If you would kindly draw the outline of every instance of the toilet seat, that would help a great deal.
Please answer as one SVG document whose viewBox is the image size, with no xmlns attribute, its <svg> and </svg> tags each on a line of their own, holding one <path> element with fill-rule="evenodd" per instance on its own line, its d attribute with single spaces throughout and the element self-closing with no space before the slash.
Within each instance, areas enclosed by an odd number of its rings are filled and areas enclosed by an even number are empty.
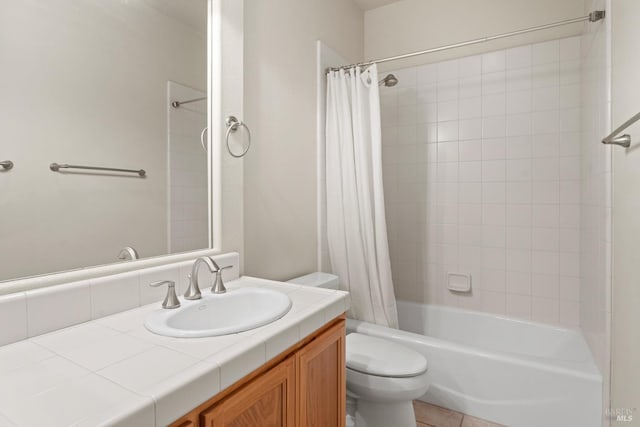
<svg viewBox="0 0 640 427">
<path fill-rule="evenodd" d="M 348 370 L 372 376 L 395 378 L 407 378 L 420 376 L 427 371 L 427 360 L 423 355 L 412 349 L 391 341 L 358 333 L 352 333 L 346 336 L 346 365 Z"/>
<path fill-rule="evenodd" d="M 347 394 L 358 399 L 364 398 L 369 401 L 386 402 L 394 402 L 409 401 L 416 399 L 425 394 L 429 387 L 428 378 L 426 372 L 417 376 L 409 377 L 383 377 L 362 373 L 351 369 L 347 369 Z"/>
</svg>

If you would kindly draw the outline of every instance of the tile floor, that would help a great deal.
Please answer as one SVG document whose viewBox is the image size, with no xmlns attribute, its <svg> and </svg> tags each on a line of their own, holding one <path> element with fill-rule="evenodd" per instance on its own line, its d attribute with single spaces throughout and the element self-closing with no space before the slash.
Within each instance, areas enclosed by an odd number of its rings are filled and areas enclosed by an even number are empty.
<svg viewBox="0 0 640 427">
<path fill-rule="evenodd" d="M 418 427 L 503 427 L 503 426 L 454 411 L 444 408 L 419 401 L 414 401 L 414 408 Z"/>
</svg>

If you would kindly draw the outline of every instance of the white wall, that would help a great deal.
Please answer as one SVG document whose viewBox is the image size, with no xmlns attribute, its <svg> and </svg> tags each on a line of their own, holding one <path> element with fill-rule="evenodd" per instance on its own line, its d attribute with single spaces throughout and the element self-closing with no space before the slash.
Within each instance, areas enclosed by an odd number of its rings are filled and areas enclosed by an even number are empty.
<svg viewBox="0 0 640 427">
<path fill-rule="evenodd" d="M 640 146 L 640 124 L 635 124 L 626 130 L 632 137 L 632 145 L 630 149 L 613 148 L 613 271 L 612 298 L 612 408 L 631 409 L 633 422 L 619 424 L 634 426 L 640 425 L 640 372 L 638 357 L 640 353 L 640 254 L 639 248 L 640 224 Z M 638 54 L 638 41 L 640 37 L 640 3 L 634 0 L 614 0 L 612 10 L 612 123 L 615 128 L 640 111 L 640 84 L 638 80 L 638 70 L 640 66 L 640 58 Z"/>
<path fill-rule="evenodd" d="M 404 0 L 365 12 L 365 59 L 375 59 L 412 52 L 521 29 L 576 17 L 583 16 L 583 0 L 486 0 L 480 1 L 458 0 Z M 505 48 L 580 34 L 583 25 L 577 24 L 477 45 L 381 65 L 381 69 L 400 68 Z"/>
<path fill-rule="evenodd" d="M 5 66 L 0 87 L 3 99 L 0 109 L 0 157 L 15 161 L 14 170 L 0 175 L 0 210 L 2 217 L 0 224 L 0 279 L 62 270 L 117 261 L 118 251 L 125 246 L 134 246 L 143 257 L 167 253 L 167 120 L 166 87 L 168 79 L 199 88 L 206 88 L 206 38 L 185 24 L 145 3 L 115 1 L 65 1 L 1 2 L 0 7 L 0 24 L 6 37 L 0 38 L 0 55 Z M 143 169 L 148 172 L 147 178 L 52 173 L 48 167 L 51 162 Z"/>
<path fill-rule="evenodd" d="M 221 30 L 222 46 L 222 95 L 222 117 L 212 117 L 212 120 L 218 120 L 222 123 L 227 116 L 234 115 L 240 120 L 245 120 L 243 92 L 244 88 L 244 2 L 236 0 L 222 0 L 222 26 Z M 240 271 L 243 272 L 244 258 L 244 232 L 243 181 L 244 159 L 233 158 L 227 151 L 226 145 L 222 139 L 220 156 L 222 165 L 221 178 L 222 248 L 223 252 L 234 251 L 240 253 Z M 240 131 L 231 137 L 232 143 L 242 142 L 239 138 L 245 135 Z M 226 128 L 223 124 L 221 130 L 220 138 L 224 138 Z M 236 146 L 232 145 L 232 149 L 239 150 Z"/>
<path fill-rule="evenodd" d="M 275 0 L 271 1 L 247 0 L 245 4 L 245 56 L 244 60 L 246 120 L 253 133 L 253 147 L 245 158 L 244 179 L 244 205 L 245 273 L 275 279 L 286 279 L 304 273 L 317 270 L 316 117 L 316 40 L 321 40 L 347 58 L 361 59 L 363 51 L 363 12 L 350 0 Z"/>
<path fill-rule="evenodd" d="M 603 377 L 603 407 L 608 407 L 609 393 L 610 339 L 609 329 L 611 310 L 610 298 L 611 270 L 611 148 L 598 143 L 611 129 L 610 27 L 611 21 L 610 7 L 606 7 L 608 16 L 605 21 L 587 26 L 581 38 L 583 63 L 581 78 L 583 98 L 582 131 L 581 151 L 582 157 L 581 213 L 580 312 L 580 326 L 590 347 L 596 363 Z M 584 10 L 605 9 L 605 0 L 586 0 Z"/>
<path fill-rule="evenodd" d="M 422 66 L 393 71 L 400 81 L 394 88 L 381 87 L 385 197 L 396 296 L 402 299 L 455 306 L 576 327 L 579 323 L 580 125 L 580 37 L 573 37 Z M 472 274 L 472 294 L 453 293 L 446 289 L 447 273 Z"/>
</svg>

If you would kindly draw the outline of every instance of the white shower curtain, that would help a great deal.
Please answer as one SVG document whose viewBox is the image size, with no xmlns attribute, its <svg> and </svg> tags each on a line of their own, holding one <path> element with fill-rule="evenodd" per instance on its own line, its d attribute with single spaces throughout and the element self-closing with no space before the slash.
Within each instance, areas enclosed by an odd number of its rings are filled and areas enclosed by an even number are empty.
<svg viewBox="0 0 640 427">
<path fill-rule="evenodd" d="M 374 65 L 363 71 L 359 68 L 329 72 L 327 76 L 326 152 L 327 229 L 328 244 L 333 272 L 339 276 L 343 287 L 351 293 L 350 317 L 390 327 L 398 327 L 396 303 L 393 288 L 386 227 L 382 173 L 380 107 L 377 69 Z"/>
</svg>

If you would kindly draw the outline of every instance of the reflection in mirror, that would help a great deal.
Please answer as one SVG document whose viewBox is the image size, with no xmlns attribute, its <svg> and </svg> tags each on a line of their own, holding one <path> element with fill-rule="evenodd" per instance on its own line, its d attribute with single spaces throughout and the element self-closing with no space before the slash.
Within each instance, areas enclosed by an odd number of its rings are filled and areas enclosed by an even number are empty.
<svg viewBox="0 0 640 427">
<path fill-rule="evenodd" d="M 0 108 L 0 160 L 11 160 L 14 166 L 0 171 L 0 280 L 10 279 L 103 264 L 206 248 L 209 240 L 207 185 L 208 154 L 200 139 L 207 122 L 207 0 L 58 0 L 13 0 L 0 3 L 0 24 L 6 37 L 0 40 L 0 56 L 3 62 L 2 101 Z M 135 172 L 69 168 L 49 169 L 52 163 L 103 168 L 130 169 Z"/>
</svg>

